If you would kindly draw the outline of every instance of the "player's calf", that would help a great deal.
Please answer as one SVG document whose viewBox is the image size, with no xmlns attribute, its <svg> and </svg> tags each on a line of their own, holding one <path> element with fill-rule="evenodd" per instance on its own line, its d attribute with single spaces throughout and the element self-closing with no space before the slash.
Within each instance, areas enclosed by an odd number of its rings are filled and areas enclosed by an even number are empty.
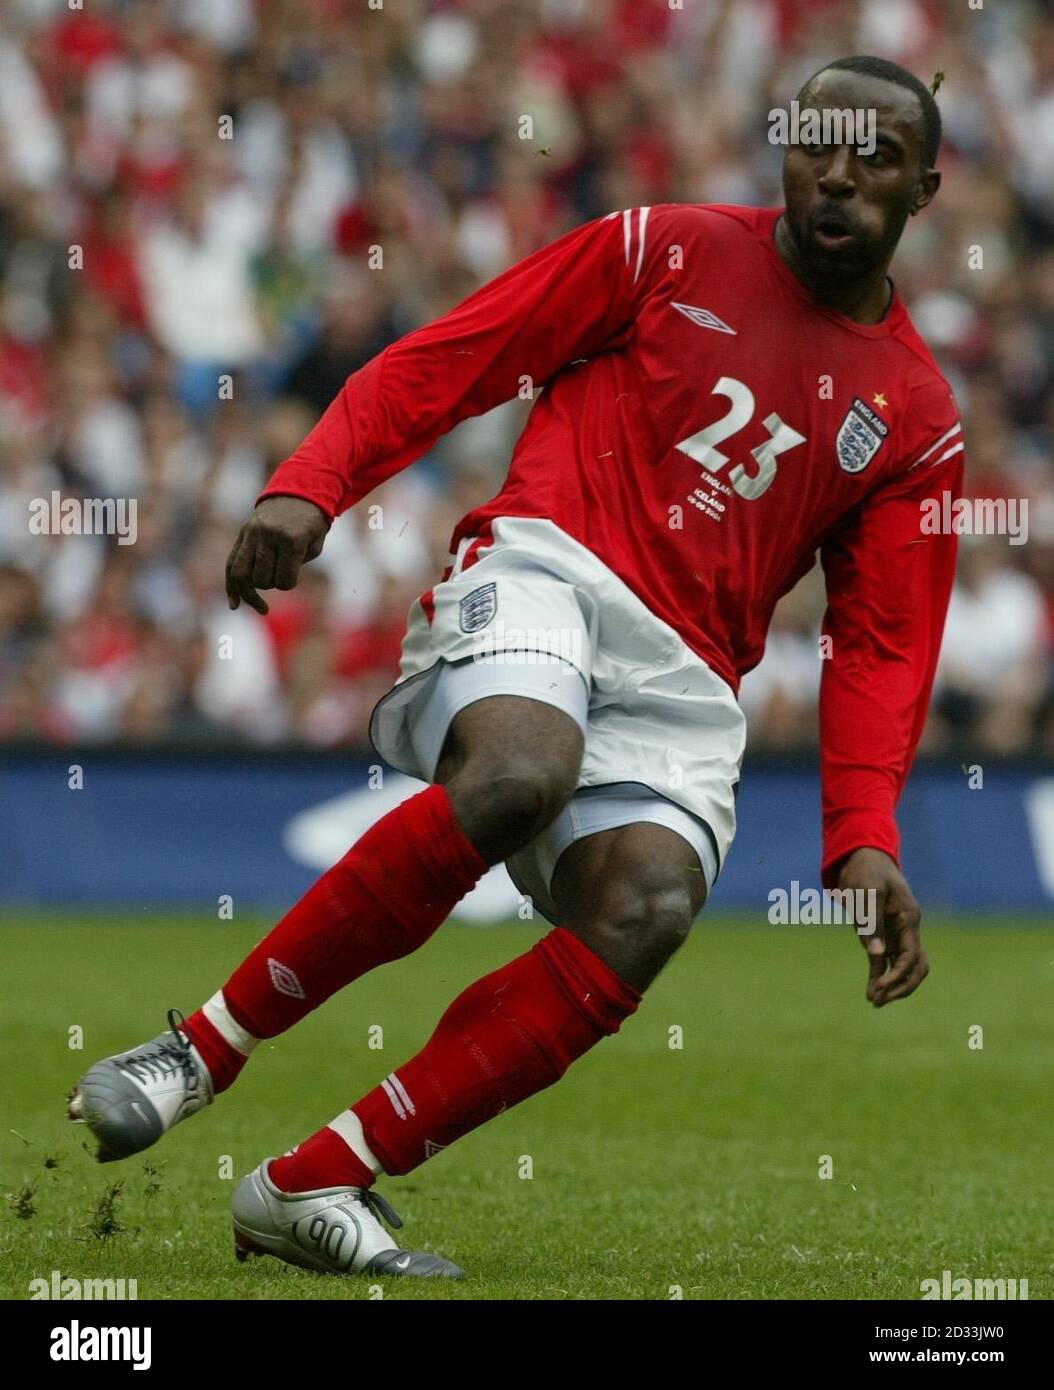
<svg viewBox="0 0 1054 1390">
<path fill-rule="evenodd" d="M 469 986 L 449 1005 L 424 1048 L 323 1129 L 268 1166 L 270 1182 L 290 1195 L 343 1187 L 368 1188 L 382 1171 L 393 1176 L 407 1173 L 472 1130 L 558 1081 L 576 1060 L 618 1029 L 635 1012 L 641 996 L 579 939 L 563 928 L 555 928 L 525 953 Z"/>
<path fill-rule="evenodd" d="M 557 814 L 573 792 L 582 751 L 582 735 L 574 720 L 548 704 L 518 697 L 487 697 L 454 717 L 435 786 L 404 802 L 380 820 L 316 884 L 237 969 L 218 995 L 187 1021 L 187 1031 L 206 1059 L 218 1093 L 234 1081 L 255 1041 L 282 1033 L 338 990 L 378 966 L 405 956 L 424 944 L 489 866 L 530 840 Z"/>
<path fill-rule="evenodd" d="M 573 720 L 550 705 L 517 697 L 492 697 L 467 708 L 455 719 L 444 760 L 451 790 L 435 785 L 388 813 L 305 895 L 203 1007 L 162 1038 L 98 1063 L 80 1081 L 70 1096 L 69 1117 L 87 1122 L 98 1139 L 100 1161 L 126 1157 L 153 1144 L 171 1126 L 203 1106 L 233 1083 L 255 1045 L 286 1030 L 337 990 L 378 965 L 394 960 L 421 946 L 489 866 L 528 841 L 556 816 L 573 792 L 582 753 L 582 734 Z"/>
</svg>

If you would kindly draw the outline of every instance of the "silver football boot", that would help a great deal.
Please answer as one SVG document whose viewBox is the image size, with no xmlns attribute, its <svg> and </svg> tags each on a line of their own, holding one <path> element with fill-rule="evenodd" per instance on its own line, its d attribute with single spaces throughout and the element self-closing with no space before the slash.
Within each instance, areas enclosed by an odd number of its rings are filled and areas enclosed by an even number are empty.
<svg viewBox="0 0 1054 1390">
<path fill-rule="evenodd" d="M 358 1187 L 336 1187 L 301 1193 L 284 1193 L 269 1179 L 269 1159 L 238 1183 L 232 1201 L 236 1257 L 243 1261 L 251 1256 L 268 1255 L 309 1270 L 341 1275 L 355 1274 L 462 1279 L 463 1271 L 449 1260 L 436 1255 L 399 1249 L 379 1218 L 399 1229 L 403 1223 L 385 1199 L 371 1189 Z"/>
<path fill-rule="evenodd" d="M 151 1146 L 171 1127 L 208 1105 L 214 1099 L 211 1079 L 201 1056 L 179 1028 L 184 1018 L 174 1009 L 167 1016 L 171 1031 L 129 1051 L 98 1062 L 89 1069 L 69 1094 L 68 1118 L 86 1123 L 99 1143 L 97 1158 L 101 1163 L 126 1158 Z"/>
</svg>

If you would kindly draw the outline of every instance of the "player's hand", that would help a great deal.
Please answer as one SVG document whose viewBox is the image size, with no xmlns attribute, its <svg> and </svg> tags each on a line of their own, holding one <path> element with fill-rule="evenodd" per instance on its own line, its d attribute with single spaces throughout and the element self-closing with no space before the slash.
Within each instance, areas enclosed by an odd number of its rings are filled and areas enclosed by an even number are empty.
<svg viewBox="0 0 1054 1390">
<path fill-rule="evenodd" d="M 876 849 L 860 848 L 847 858 L 839 874 L 839 889 L 874 891 L 875 929 L 872 934 L 859 936 L 868 956 L 869 969 L 866 997 L 876 1008 L 911 995 L 929 973 L 929 964 L 920 940 L 921 909 L 902 873 L 889 855 Z"/>
<path fill-rule="evenodd" d="M 228 558 L 226 568 L 226 589 L 230 609 L 237 609 L 243 600 L 262 615 L 268 612 L 268 606 L 256 590 L 264 589 L 290 590 L 297 584 L 301 566 L 316 558 L 321 553 L 330 522 L 324 512 L 312 502 L 293 496 L 275 496 L 261 501 L 241 529 Z"/>
</svg>

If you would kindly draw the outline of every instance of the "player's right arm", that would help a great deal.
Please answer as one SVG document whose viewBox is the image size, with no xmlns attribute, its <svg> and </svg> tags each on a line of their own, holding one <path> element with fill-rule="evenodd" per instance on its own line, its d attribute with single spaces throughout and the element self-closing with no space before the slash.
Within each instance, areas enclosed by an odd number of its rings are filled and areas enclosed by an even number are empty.
<svg viewBox="0 0 1054 1390">
<path fill-rule="evenodd" d="M 911 994 L 929 970 L 919 933 L 921 910 L 899 866 L 900 837 L 894 812 L 925 723 L 955 571 L 957 537 L 922 525 L 926 513 L 941 515 L 944 495 L 957 499 L 962 489 L 964 456 L 957 407 L 944 382 L 937 382 L 912 405 L 911 439 L 905 446 L 905 467 L 846 518 L 821 549 L 829 601 L 823 629 L 831 642 L 831 659 L 824 662 L 819 704 L 824 835 L 823 878 L 825 886 L 873 893 L 877 917 L 874 933 L 860 938 L 869 955 L 868 999 L 878 1007 Z"/>
<path fill-rule="evenodd" d="M 632 209 L 583 225 L 509 269 L 441 318 L 406 335 L 353 374 L 300 447 L 276 471 L 238 537 L 227 564 L 227 595 L 233 609 L 243 600 L 262 613 L 268 610 L 257 589 L 294 587 L 302 564 L 319 555 L 331 520 L 423 454 L 456 424 L 514 398 L 524 386 L 538 387 L 575 359 L 591 356 L 611 345 L 632 323 L 645 284 L 646 252 L 654 232 L 657 209 Z"/>
</svg>

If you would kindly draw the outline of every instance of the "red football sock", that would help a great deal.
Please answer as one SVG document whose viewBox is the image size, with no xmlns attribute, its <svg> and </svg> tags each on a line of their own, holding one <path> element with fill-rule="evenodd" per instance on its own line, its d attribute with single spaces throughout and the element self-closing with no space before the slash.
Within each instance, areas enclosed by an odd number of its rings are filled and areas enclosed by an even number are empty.
<svg viewBox="0 0 1054 1390">
<path fill-rule="evenodd" d="M 270 1178 L 284 1192 L 315 1191 L 329 1187 L 344 1186 L 371 1186 L 376 1176 L 375 1168 L 355 1152 L 338 1132 L 327 1126 L 299 1145 L 293 1152 L 273 1161 L 268 1170 Z"/>
<path fill-rule="evenodd" d="M 373 968 L 413 952 L 429 938 L 486 870 L 487 864 L 461 830 L 445 788 L 433 786 L 402 803 L 370 828 L 342 859 L 328 870 L 239 966 L 221 992 L 187 1020 L 184 1026 L 208 1065 L 217 1093 L 232 1084 L 255 1041 L 281 1034 L 341 988 Z"/>
<path fill-rule="evenodd" d="M 299 1191 L 340 1184 L 367 1185 L 380 1167 L 389 1174 L 405 1174 L 441 1148 L 559 1079 L 570 1065 L 636 1010 L 641 995 L 612 971 L 588 946 L 564 928 L 556 928 L 525 954 L 469 987 L 447 1010 L 424 1049 L 320 1133 L 271 1166 L 271 1177 L 284 1190 Z"/>
</svg>

